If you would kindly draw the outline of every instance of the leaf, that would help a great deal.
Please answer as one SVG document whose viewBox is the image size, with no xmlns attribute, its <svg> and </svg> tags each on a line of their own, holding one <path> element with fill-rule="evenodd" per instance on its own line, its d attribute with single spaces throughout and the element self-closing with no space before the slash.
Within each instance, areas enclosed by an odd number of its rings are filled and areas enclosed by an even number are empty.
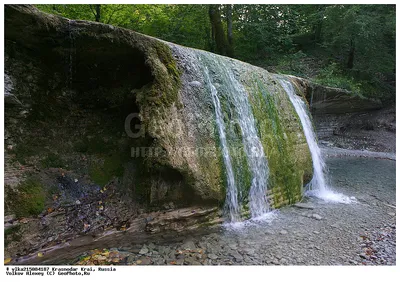
<svg viewBox="0 0 400 282">
<path fill-rule="evenodd" d="M 28 224 L 28 219 L 24 218 L 23 218 L 18 222 L 26 224 L 27 222 Z"/>
<path fill-rule="evenodd" d="M 106 257 L 102 255 L 96 255 L 96 257 L 95 257 L 98 261 L 102 261 L 106 260 Z"/>
<path fill-rule="evenodd" d="M 82 258 L 81 257 L 81 261 L 88 261 L 90 258 L 90 256 L 86 256 Z"/>
<path fill-rule="evenodd" d="M 11 262 L 13 260 L 11 258 L 7 258 L 4 260 L 4 264 L 7 264 Z"/>
</svg>

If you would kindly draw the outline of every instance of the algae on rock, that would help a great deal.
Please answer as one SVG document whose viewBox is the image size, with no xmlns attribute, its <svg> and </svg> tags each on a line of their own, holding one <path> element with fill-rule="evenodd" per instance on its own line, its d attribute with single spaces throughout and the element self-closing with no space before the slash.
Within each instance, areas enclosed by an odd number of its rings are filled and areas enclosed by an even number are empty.
<svg viewBox="0 0 400 282">
<path fill-rule="evenodd" d="M 9 91 L 27 108 L 28 114 L 26 118 L 17 116 L 19 109 L 14 105 L 6 105 L 6 128 L 11 137 L 7 142 L 12 142 L 21 149 L 16 158 L 27 159 L 27 164 L 34 166 L 37 158 L 34 148 L 40 146 L 44 157 L 39 156 L 43 169 L 62 165 L 80 173 L 92 176 L 93 181 L 103 185 L 112 178 L 124 178 L 126 174 L 133 174 L 136 180 L 123 186 L 141 196 L 141 202 L 156 206 L 171 201 L 179 205 L 203 204 L 219 205 L 224 202 L 226 190 L 225 168 L 221 157 L 212 101 L 201 64 L 205 63 L 209 65 L 213 82 L 220 91 L 223 110 L 228 128 L 228 141 L 233 160 L 234 169 L 240 188 L 240 196 L 245 202 L 252 179 L 249 161 L 243 152 L 242 130 L 239 125 L 228 87 L 224 85 L 223 70 L 214 64 L 218 61 L 224 62 L 248 94 L 257 129 L 270 169 L 269 188 L 274 196 L 273 207 L 294 202 L 300 198 L 302 184 L 308 181 L 312 172 L 310 155 L 296 113 L 278 85 L 273 75 L 264 70 L 239 61 L 201 51 L 183 47 L 124 29 L 102 24 L 83 21 L 73 21 L 60 17 L 43 13 L 31 6 L 21 5 L 7 5 L 5 10 L 6 40 L 6 72 L 13 85 Z M 140 138 L 130 138 L 126 133 L 126 118 L 131 112 L 139 115 L 134 124 L 144 129 Z M 24 72 L 23 65 L 28 65 L 29 75 Z M 132 156 L 132 152 L 141 152 L 138 156 Z M 18 127 L 12 120 L 18 118 Z M 109 168 L 110 164 L 115 164 L 116 168 Z M 23 136 L 17 133 L 23 129 Z"/>
</svg>

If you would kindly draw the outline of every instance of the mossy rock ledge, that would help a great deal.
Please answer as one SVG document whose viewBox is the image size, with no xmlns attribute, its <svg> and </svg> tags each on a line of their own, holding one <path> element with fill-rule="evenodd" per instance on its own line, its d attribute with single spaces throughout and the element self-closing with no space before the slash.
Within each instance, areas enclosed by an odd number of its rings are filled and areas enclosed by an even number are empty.
<svg viewBox="0 0 400 282">
<path fill-rule="evenodd" d="M 218 89 L 227 126 L 234 117 L 228 90 L 224 86 L 224 80 L 214 63 L 220 61 L 229 67 L 246 90 L 257 125 L 257 129 L 270 167 L 269 200 L 272 208 L 294 203 L 302 198 L 302 188 L 312 177 L 312 161 L 299 119 L 288 97 L 278 82 L 279 77 L 260 68 L 232 59 L 170 43 L 125 29 L 89 21 L 75 21 L 44 13 L 29 5 L 5 5 L 5 75 L 6 89 L 5 124 L 5 155 L 6 213 L 24 214 L 16 210 L 6 190 L 15 192 L 26 179 L 34 176 L 43 188 L 44 210 L 32 220 L 37 221 L 30 231 L 23 225 L 18 232 L 41 232 L 46 226 L 47 234 L 32 240 L 38 244 L 23 243 L 23 250 L 15 244 L 9 244 L 8 255 L 24 254 L 47 244 L 40 244 L 47 236 L 53 239 L 93 233 L 112 227 L 119 230 L 130 227 L 128 223 L 142 214 L 155 211 L 194 207 L 213 210 L 206 217 L 210 223 L 222 215 L 217 207 L 222 207 L 225 199 L 226 184 L 225 167 L 220 152 L 220 145 L 213 103 L 205 71 Z M 245 158 L 233 159 L 235 173 L 241 175 L 241 189 L 246 190 L 251 180 Z M 233 125 L 228 133 L 229 143 L 235 145 L 241 130 Z M 191 225 L 190 216 L 185 215 L 185 225 Z M 52 215 L 42 227 L 40 222 Z M 298 87 L 299 95 L 303 95 L 302 88 Z M 87 206 L 94 201 L 97 205 Z"/>
</svg>

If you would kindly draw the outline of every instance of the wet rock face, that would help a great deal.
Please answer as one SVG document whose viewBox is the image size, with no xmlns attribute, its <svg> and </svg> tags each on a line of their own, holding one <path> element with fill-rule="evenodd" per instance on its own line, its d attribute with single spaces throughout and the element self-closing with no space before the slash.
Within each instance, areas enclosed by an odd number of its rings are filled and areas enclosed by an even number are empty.
<svg viewBox="0 0 400 282">
<path fill-rule="evenodd" d="M 395 152 L 395 130 L 396 126 L 395 121 L 395 110 L 393 105 L 383 105 L 382 100 L 361 97 L 346 90 L 319 85 L 298 77 L 292 77 L 293 81 L 301 88 L 310 106 L 310 111 L 312 115 L 319 141 L 324 145 L 354 150 L 364 150 L 380 152 Z"/>
<path fill-rule="evenodd" d="M 365 98 L 343 89 L 324 86 L 322 85 L 316 84 L 306 79 L 290 76 L 293 80 L 302 90 L 306 98 L 310 105 L 310 111 L 313 116 L 333 114 L 337 115 L 350 113 L 374 111 L 382 108 L 382 102 L 378 99 Z"/>
</svg>

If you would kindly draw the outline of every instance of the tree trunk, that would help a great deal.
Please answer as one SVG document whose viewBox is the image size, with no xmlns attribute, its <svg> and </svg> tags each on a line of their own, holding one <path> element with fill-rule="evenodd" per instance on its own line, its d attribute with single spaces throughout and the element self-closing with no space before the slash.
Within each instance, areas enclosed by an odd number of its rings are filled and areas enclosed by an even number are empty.
<svg viewBox="0 0 400 282">
<path fill-rule="evenodd" d="M 211 5 L 209 5 L 209 15 L 211 27 L 211 35 L 210 46 L 210 50 L 211 52 L 215 52 L 215 44 L 216 46 L 215 39 L 215 27 L 212 20 L 213 16 L 213 11 Z"/>
<path fill-rule="evenodd" d="M 220 5 L 215 5 L 213 4 L 209 6 L 209 14 L 212 30 L 213 36 L 215 43 L 215 49 L 216 53 L 223 55 L 227 55 L 227 43 L 224 30 L 222 25 L 220 9 L 219 8 Z"/>
<path fill-rule="evenodd" d="M 100 22 L 101 14 L 101 6 L 100 4 L 96 4 L 95 7 L 96 14 L 95 15 L 95 20 L 96 22 Z"/>
<path fill-rule="evenodd" d="M 227 27 L 227 36 L 228 42 L 227 55 L 231 57 L 235 56 L 234 55 L 233 48 L 233 40 L 232 21 L 232 6 L 233 5 L 229 4 L 225 7 L 227 7 L 226 11 Z"/>
<path fill-rule="evenodd" d="M 322 19 L 319 19 L 316 24 L 315 28 L 314 37 L 315 43 L 319 43 L 321 41 L 322 33 Z"/>
<path fill-rule="evenodd" d="M 317 19 L 314 25 L 314 42 L 315 44 L 320 42 L 322 38 L 322 28 L 324 13 L 324 11 L 327 5 L 318 5 L 317 15 Z"/>
<path fill-rule="evenodd" d="M 354 65 L 355 48 L 354 40 L 352 38 L 350 41 L 350 47 L 347 63 L 347 67 L 348 69 L 352 69 Z"/>
</svg>

